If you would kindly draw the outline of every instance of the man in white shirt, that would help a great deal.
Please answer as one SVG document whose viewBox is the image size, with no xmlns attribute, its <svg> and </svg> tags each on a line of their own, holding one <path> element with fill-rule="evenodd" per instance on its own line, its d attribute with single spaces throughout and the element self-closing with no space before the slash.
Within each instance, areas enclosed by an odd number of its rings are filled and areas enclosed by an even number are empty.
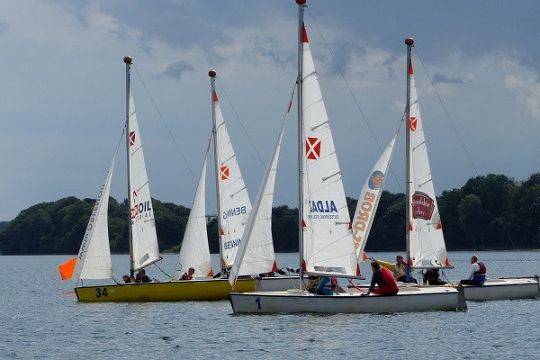
<svg viewBox="0 0 540 360">
<path fill-rule="evenodd" d="M 471 256 L 471 264 L 468 279 L 459 281 L 462 284 L 480 286 L 484 284 L 486 278 L 486 274 L 487 270 L 485 265 L 483 262 L 479 262 L 477 256 Z"/>
</svg>

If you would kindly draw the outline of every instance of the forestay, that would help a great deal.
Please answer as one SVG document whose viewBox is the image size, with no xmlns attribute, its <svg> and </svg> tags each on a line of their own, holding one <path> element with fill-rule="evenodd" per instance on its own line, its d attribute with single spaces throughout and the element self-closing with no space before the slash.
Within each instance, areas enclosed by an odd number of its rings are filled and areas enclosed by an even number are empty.
<svg viewBox="0 0 540 360">
<path fill-rule="evenodd" d="M 127 130 L 129 135 L 129 154 L 130 170 L 129 177 L 130 183 L 129 196 L 132 239 L 133 267 L 135 271 L 152 264 L 161 259 L 159 253 L 154 215 L 148 178 L 145 163 L 143 151 L 141 135 L 139 129 L 138 121 L 132 96 L 130 96 L 130 111 Z"/>
<path fill-rule="evenodd" d="M 216 152 L 217 171 L 219 194 L 220 224 L 219 235 L 223 266 L 228 267 L 233 265 L 235 258 L 251 208 L 248 192 L 243 179 L 233 146 L 230 139 L 219 102 L 217 92 L 212 92 L 212 102 L 214 109 L 214 123 L 216 134 Z"/>
<path fill-rule="evenodd" d="M 275 186 L 275 182 L 278 163 L 281 145 L 285 127 L 283 122 L 273 156 L 264 176 L 256 201 L 248 220 L 236 258 L 229 277 L 230 284 L 234 284 L 237 276 L 246 275 L 254 275 L 262 273 L 266 273 L 277 270 L 271 227 L 272 223 L 272 209 Z"/>
<path fill-rule="evenodd" d="M 75 272 L 75 279 L 79 280 L 94 279 L 108 279 L 112 278 L 112 263 L 111 259 L 107 219 L 108 215 L 108 205 L 110 189 L 110 185 L 115 163 L 116 153 L 108 171 L 103 185 L 100 190 L 92 211 L 78 254 Z"/>
<path fill-rule="evenodd" d="M 388 169 L 392 156 L 397 134 L 396 134 L 390 142 L 374 166 L 361 191 L 354 214 L 353 223 L 353 236 L 356 253 L 359 263 L 368 259 L 364 251 L 371 228 L 378 206 L 382 191 L 386 178 Z"/>
<path fill-rule="evenodd" d="M 309 273 L 326 273 L 347 276 L 354 276 L 359 275 L 352 235 L 351 226 L 342 180 L 340 169 L 330 126 L 318 81 L 305 27 L 304 26 L 302 40 L 303 49 L 302 98 L 303 126 L 303 141 L 305 145 L 303 157 L 303 224 L 303 257 L 302 266 L 303 270 Z"/>
<path fill-rule="evenodd" d="M 192 208 L 189 215 L 175 271 L 173 275 L 173 280 L 179 280 L 186 271 L 192 267 L 195 271 L 193 277 L 205 277 L 212 276 L 212 270 L 206 224 L 205 193 L 206 175 L 208 148 L 207 148 L 199 181 L 197 186 Z"/>
<path fill-rule="evenodd" d="M 410 239 L 409 244 L 409 255 L 412 266 L 417 268 L 452 267 L 447 255 L 440 216 L 430 167 L 418 100 L 413 73 L 412 61 L 408 69 L 410 77 L 410 113 L 408 121 L 410 141 L 410 168 L 411 178 L 409 183 L 411 195 L 408 204 L 411 218 L 409 222 Z"/>
</svg>

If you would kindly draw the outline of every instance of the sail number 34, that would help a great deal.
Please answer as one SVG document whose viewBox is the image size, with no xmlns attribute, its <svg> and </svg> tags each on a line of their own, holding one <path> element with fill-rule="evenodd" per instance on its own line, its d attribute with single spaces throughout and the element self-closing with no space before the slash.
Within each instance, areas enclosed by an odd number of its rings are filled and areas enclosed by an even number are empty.
<svg viewBox="0 0 540 360">
<path fill-rule="evenodd" d="M 108 295 L 107 288 L 96 288 L 96 293 L 95 291 L 96 298 L 104 297 L 108 297 Z"/>
</svg>

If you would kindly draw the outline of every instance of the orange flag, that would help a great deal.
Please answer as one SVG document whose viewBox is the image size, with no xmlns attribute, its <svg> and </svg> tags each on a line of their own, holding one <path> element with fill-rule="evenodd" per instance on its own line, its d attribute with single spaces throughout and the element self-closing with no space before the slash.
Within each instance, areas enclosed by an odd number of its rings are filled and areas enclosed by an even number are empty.
<svg viewBox="0 0 540 360">
<path fill-rule="evenodd" d="M 73 275 L 77 261 L 77 260 L 76 256 L 63 263 L 58 266 L 59 273 L 62 280 L 66 280 L 70 279 Z"/>
</svg>

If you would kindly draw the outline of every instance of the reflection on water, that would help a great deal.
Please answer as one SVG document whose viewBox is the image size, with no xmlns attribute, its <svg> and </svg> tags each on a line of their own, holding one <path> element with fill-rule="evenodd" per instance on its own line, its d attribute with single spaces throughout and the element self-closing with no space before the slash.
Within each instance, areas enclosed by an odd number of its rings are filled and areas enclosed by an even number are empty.
<svg viewBox="0 0 540 360">
<path fill-rule="evenodd" d="M 307 358 L 463 358 L 478 359 L 494 357 L 537 358 L 540 351 L 540 300 L 531 300 L 476 303 L 470 303 L 467 313 L 442 313 L 438 312 L 385 315 L 354 314 L 329 316 L 307 315 L 232 316 L 229 302 L 144 303 L 138 304 L 81 304 L 76 302 L 68 284 L 59 282 L 56 266 L 68 256 L 36 256 L 14 257 L 0 256 L 0 270 L 4 278 L 0 288 L 0 358 L 73 358 L 79 356 L 89 358 L 206 358 Z M 486 252 L 479 255 L 486 262 L 490 276 L 508 276 L 540 273 L 540 252 Z M 456 269 L 446 272 L 450 279 L 459 279 L 467 273 L 470 252 L 455 252 L 450 254 Z M 118 277 L 125 273 L 128 263 L 127 256 L 114 256 L 114 264 Z M 299 257 L 295 254 L 278 254 L 278 260 L 282 266 L 296 266 Z M 177 258 L 167 255 L 161 266 L 164 271 L 171 273 Z M 372 253 L 374 257 L 390 260 L 395 258 L 396 253 Z M 165 279 L 165 275 L 155 268 L 147 272 L 153 277 Z M 370 275 L 368 266 L 363 266 L 364 275 Z M 215 269 L 219 262 L 213 257 Z"/>
</svg>

